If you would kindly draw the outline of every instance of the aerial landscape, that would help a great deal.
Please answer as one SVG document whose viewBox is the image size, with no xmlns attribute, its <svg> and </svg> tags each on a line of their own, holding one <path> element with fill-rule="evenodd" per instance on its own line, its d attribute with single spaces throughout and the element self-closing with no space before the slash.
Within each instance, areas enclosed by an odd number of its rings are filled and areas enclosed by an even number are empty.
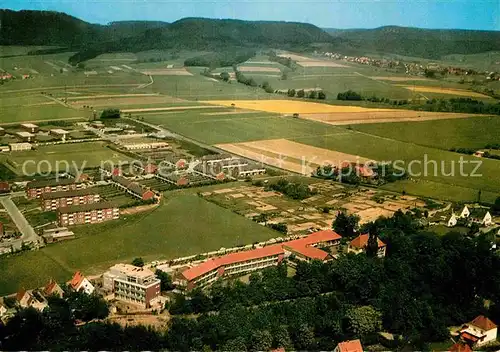
<svg viewBox="0 0 500 352">
<path fill-rule="evenodd" d="M 120 2 L 41 1 L 31 4 L 6 0 L 0 11 L 0 350 L 339 351 L 500 351 L 496 322 L 500 323 L 500 37 L 500 9 L 495 1 L 485 1 L 470 9 L 468 1 L 380 2 L 349 1 L 316 3 L 269 1 L 255 3 L 138 1 Z"/>
</svg>

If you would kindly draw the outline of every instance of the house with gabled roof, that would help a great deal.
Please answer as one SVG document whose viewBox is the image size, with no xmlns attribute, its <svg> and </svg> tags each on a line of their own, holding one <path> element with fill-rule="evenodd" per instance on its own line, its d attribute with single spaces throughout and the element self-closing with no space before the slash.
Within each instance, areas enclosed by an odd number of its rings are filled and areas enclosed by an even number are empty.
<svg viewBox="0 0 500 352">
<path fill-rule="evenodd" d="M 461 211 L 459 215 L 460 218 L 468 218 L 470 214 L 470 211 L 466 204 L 463 209 Z"/>
<path fill-rule="evenodd" d="M 493 220 L 491 215 L 487 208 L 473 208 L 471 212 L 470 211 L 469 219 L 472 223 L 476 223 L 483 226 L 489 226 L 493 224 Z"/>
<path fill-rule="evenodd" d="M 351 340 L 340 342 L 334 350 L 334 352 L 363 352 L 363 348 L 359 339 L 355 339 L 357 340 Z"/>
<path fill-rule="evenodd" d="M 46 286 L 44 288 L 43 293 L 45 297 L 48 297 L 54 295 L 59 297 L 63 297 L 64 293 L 63 289 L 60 286 L 55 280 L 51 279 L 50 279 Z"/>
<path fill-rule="evenodd" d="M 38 292 L 35 296 L 34 291 L 28 291 L 24 289 L 24 288 L 17 292 L 16 297 L 16 302 L 19 307 L 23 308 L 27 308 L 32 307 L 42 312 L 44 308 L 47 307 L 47 302 L 42 298 Z"/>
<path fill-rule="evenodd" d="M 95 288 L 89 280 L 79 271 L 77 271 L 74 275 L 72 279 L 68 282 L 68 284 L 73 290 L 78 292 L 82 291 L 85 293 L 90 295 L 94 292 Z"/>
<path fill-rule="evenodd" d="M 473 347 L 483 346 L 497 340 L 497 325 L 487 317 L 480 315 L 474 319 L 470 322 L 463 325 L 460 330 L 460 338 L 466 343 Z"/>
<path fill-rule="evenodd" d="M 348 246 L 348 253 L 353 253 L 358 254 L 366 251 L 367 243 L 368 245 L 369 235 L 367 234 L 361 234 L 350 242 Z M 385 257 L 386 253 L 386 244 L 378 238 L 377 237 L 378 247 L 377 257 L 381 258 Z"/>
</svg>

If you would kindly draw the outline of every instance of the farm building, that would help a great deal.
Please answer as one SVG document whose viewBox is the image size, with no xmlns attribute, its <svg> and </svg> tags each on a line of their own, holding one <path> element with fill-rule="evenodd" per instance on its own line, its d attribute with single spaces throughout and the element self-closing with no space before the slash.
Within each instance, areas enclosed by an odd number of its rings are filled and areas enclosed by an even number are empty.
<svg viewBox="0 0 500 352">
<path fill-rule="evenodd" d="M 48 229 L 44 230 L 42 236 L 41 236 L 47 244 L 48 243 L 58 242 L 60 241 L 67 240 L 75 238 L 75 236 L 74 232 L 70 231 L 65 227 L 58 227 L 60 228 Z"/>
<path fill-rule="evenodd" d="M 67 207 L 59 208 L 57 214 L 59 226 L 65 226 L 83 224 L 93 224 L 116 219 L 119 219 L 119 208 L 108 202 L 100 202 L 102 203 L 97 203 L 81 205 L 75 205 Z"/>
<path fill-rule="evenodd" d="M 55 192 L 51 192 L 45 193 L 41 195 L 41 206 L 44 211 L 50 211 L 55 210 L 59 208 L 74 205 L 79 205 L 96 203 L 100 201 L 100 196 L 98 192 L 91 188 L 84 188 L 80 189 L 74 190 Z"/>
<path fill-rule="evenodd" d="M 90 125 L 95 128 L 100 129 L 105 127 L 103 126 L 105 126 L 103 122 L 99 121 L 93 121 Z"/>
<path fill-rule="evenodd" d="M 116 264 L 103 274 L 103 289 L 109 292 L 114 292 L 114 298 L 122 301 L 134 303 L 140 305 L 144 308 L 149 308 L 157 302 L 160 295 L 161 290 L 160 286 L 161 282 L 151 270 L 127 264 Z"/>
<path fill-rule="evenodd" d="M 18 139 L 24 142 L 32 142 L 35 140 L 36 136 L 35 134 L 29 132 L 21 131 L 22 132 L 17 132 L 15 133 Z"/>
<path fill-rule="evenodd" d="M 42 194 L 53 192 L 57 192 L 75 190 L 86 188 L 86 184 L 82 182 L 76 182 L 75 179 L 71 179 L 67 179 L 53 180 L 46 180 L 32 181 L 27 184 L 26 189 L 27 196 L 29 199 L 40 198 Z"/>
<path fill-rule="evenodd" d="M 368 243 L 369 238 L 369 234 L 362 234 L 357 237 L 350 242 L 348 248 L 348 252 L 351 252 L 357 254 L 364 252 L 366 252 L 366 248 Z M 386 244 L 379 239 L 377 237 L 378 247 L 378 251 L 377 256 L 381 258 L 385 257 L 386 253 Z"/>
<path fill-rule="evenodd" d="M 4 134 L 6 133 L 4 128 L 0 127 L 0 136 L 6 135 Z"/>
<path fill-rule="evenodd" d="M 29 143 L 11 143 L 13 144 L 9 144 L 10 150 L 14 152 L 17 151 L 23 151 L 30 150 L 32 149 L 32 145 Z"/>
<path fill-rule="evenodd" d="M 2 145 L 1 147 L 0 145 L 0 152 L 5 153 L 3 152 L 8 152 L 10 151 L 10 147 L 6 145 Z"/>
<path fill-rule="evenodd" d="M 51 129 L 49 133 L 52 135 L 53 135 L 60 138 L 65 139 L 67 138 L 67 136 L 70 132 L 63 129 Z"/>
<path fill-rule="evenodd" d="M 220 257 L 210 259 L 200 264 L 184 270 L 177 279 L 177 283 L 181 286 L 189 290 L 195 287 L 202 287 L 212 283 L 222 276 L 242 275 L 271 266 L 277 265 L 287 258 L 292 256 L 299 260 L 309 261 L 314 259 L 321 260 L 327 260 L 331 259 L 330 254 L 318 248 L 322 248 L 336 246 L 340 244 L 341 236 L 331 230 L 326 230 L 313 233 L 306 237 L 300 239 L 250 250 L 230 254 Z"/>
<path fill-rule="evenodd" d="M 39 130 L 39 126 L 36 125 L 31 123 L 23 123 L 25 124 L 21 124 L 21 128 L 28 132 L 33 133 L 37 133 Z"/>
</svg>

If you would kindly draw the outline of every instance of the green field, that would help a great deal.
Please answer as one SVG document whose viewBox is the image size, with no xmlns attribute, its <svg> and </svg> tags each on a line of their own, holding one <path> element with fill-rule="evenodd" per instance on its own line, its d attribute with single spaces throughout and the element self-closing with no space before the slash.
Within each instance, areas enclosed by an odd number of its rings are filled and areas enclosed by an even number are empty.
<svg viewBox="0 0 500 352">
<path fill-rule="evenodd" d="M 8 157 L 16 166 L 16 171 L 20 174 L 25 173 L 46 172 L 50 170 L 55 171 L 59 162 L 61 171 L 66 171 L 66 161 L 70 167 L 76 165 L 80 170 L 83 166 L 90 168 L 100 166 L 102 162 L 111 161 L 115 163 L 122 161 L 129 161 L 131 158 L 107 148 L 105 143 L 99 142 L 84 143 L 64 144 L 49 146 L 40 146 L 37 150 L 16 152 L 11 153 Z M 23 171 L 23 164 L 25 166 Z"/>
<path fill-rule="evenodd" d="M 465 119 L 457 119 L 411 122 L 382 123 L 378 124 L 365 124 L 353 125 L 352 128 L 357 131 L 389 138 L 406 142 L 448 150 L 453 147 L 472 148 L 484 148 L 487 144 L 496 143 L 500 143 L 499 131 L 500 127 L 500 117 L 476 117 Z"/>
<path fill-rule="evenodd" d="M 150 212 L 123 217 L 123 219 L 102 224 L 75 228 L 76 239 L 48 246 L 38 251 L 0 258 L 0 295 L 11 294 L 21 287 L 32 288 L 43 284 L 51 277 L 60 280 L 70 280 L 72 271 L 81 270 L 86 274 L 96 274 L 117 262 L 129 262 L 135 257 L 141 256 L 148 260 L 169 259 L 242 244 L 247 244 L 276 237 L 277 233 L 200 198 L 191 190 L 165 194 L 166 198 L 160 207 Z"/>
</svg>

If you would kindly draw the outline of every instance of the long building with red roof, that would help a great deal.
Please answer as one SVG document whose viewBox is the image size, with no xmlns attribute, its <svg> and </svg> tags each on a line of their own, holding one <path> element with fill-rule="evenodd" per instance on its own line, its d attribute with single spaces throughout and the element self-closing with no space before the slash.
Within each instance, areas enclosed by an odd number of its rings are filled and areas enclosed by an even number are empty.
<svg viewBox="0 0 500 352">
<path fill-rule="evenodd" d="M 332 258 L 329 253 L 316 247 L 331 247 L 340 243 L 341 236 L 331 230 L 326 230 L 317 232 L 303 238 L 251 250 L 234 253 L 223 256 L 210 259 L 198 265 L 188 268 L 181 273 L 178 279 L 179 283 L 189 289 L 208 285 L 212 283 L 222 276 L 239 275 L 262 269 L 266 267 L 277 265 L 283 261 L 287 257 L 293 256 L 297 259 L 306 261 L 317 260 L 325 261 Z"/>
</svg>

